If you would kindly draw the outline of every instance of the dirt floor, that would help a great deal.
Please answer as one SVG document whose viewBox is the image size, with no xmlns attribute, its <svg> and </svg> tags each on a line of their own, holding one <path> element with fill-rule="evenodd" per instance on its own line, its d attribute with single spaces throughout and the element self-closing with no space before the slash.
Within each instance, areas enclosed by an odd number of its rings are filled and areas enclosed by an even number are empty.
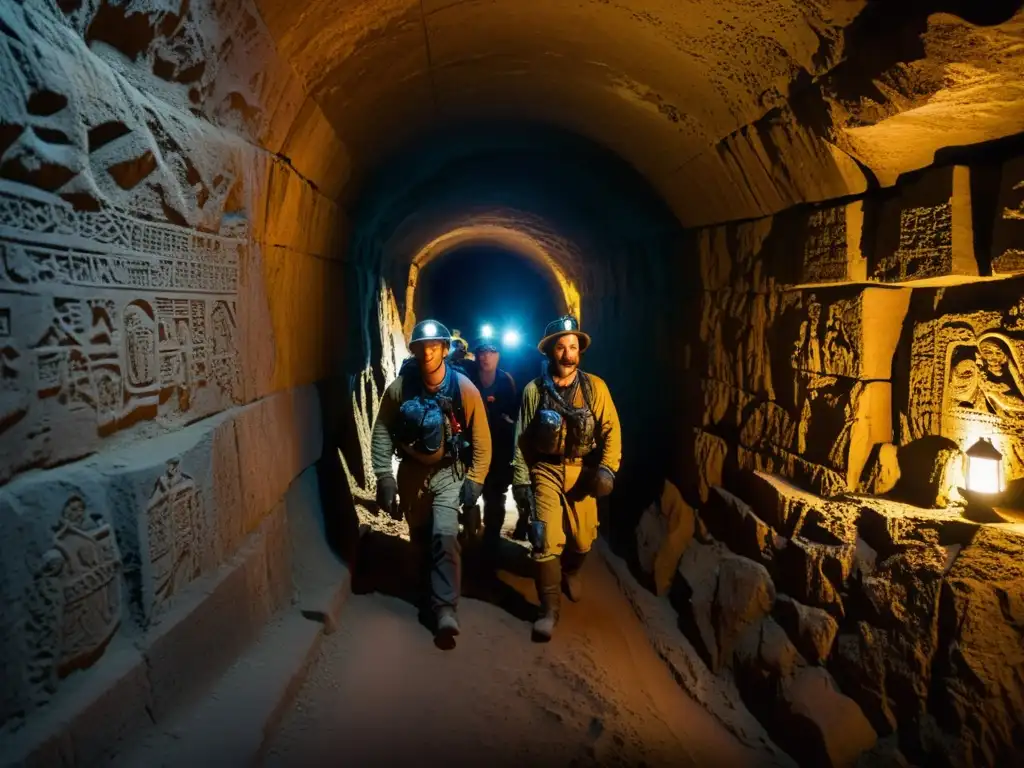
<svg viewBox="0 0 1024 768">
<path fill-rule="evenodd" d="M 387 565 L 403 558 L 405 542 L 375 531 L 364 538 L 362 560 L 354 575 L 354 593 L 344 609 L 340 630 L 325 639 L 304 687 L 265 749 L 265 766 L 401 766 L 405 765 L 568 766 L 596 765 L 754 766 L 760 756 L 742 745 L 680 688 L 656 654 L 610 570 L 595 551 L 584 568 L 585 598 L 579 605 L 563 600 L 563 614 L 555 638 L 549 644 L 532 643 L 530 628 L 536 600 L 525 549 L 506 540 L 498 582 L 489 580 L 469 569 L 464 579 L 466 594 L 458 610 L 462 632 L 454 649 L 440 650 L 421 621 L 408 589 L 409 574 L 398 575 Z"/>
</svg>

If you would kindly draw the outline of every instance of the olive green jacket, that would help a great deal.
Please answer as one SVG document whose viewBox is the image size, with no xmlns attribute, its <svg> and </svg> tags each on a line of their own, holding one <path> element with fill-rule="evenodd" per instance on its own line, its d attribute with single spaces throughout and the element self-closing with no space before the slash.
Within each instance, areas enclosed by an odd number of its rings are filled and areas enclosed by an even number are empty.
<svg viewBox="0 0 1024 768">
<path fill-rule="evenodd" d="M 620 422 L 608 388 L 604 380 L 593 374 L 586 373 L 592 385 L 593 407 L 596 424 L 597 448 L 587 459 L 588 463 L 595 452 L 600 456 L 599 463 L 614 472 L 618 471 L 621 461 L 622 448 Z M 542 378 L 538 377 L 526 385 L 523 392 L 522 404 L 515 432 L 515 452 L 513 462 L 513 485 L 530 485 L 529 466 L 537 461 L 537 455 L 529 441 L 530 435 L 529 428 L 536 414 L 540 400 Z M 582 387 L 577 387 L 573 405 L 581 408 L 584 404 Z"/>
<path fill-rule="evenodd" d="M 467 424 L 462 426 L 469 430 L 472 447 L 472 463 L 466 476 L 470 479 L 482 485 L 490 467 L 492 448 L 485 407 L 478 389 L 466 376 L 452 369 L 451 373 L 456 376 L 460 389 L 462 407 Z M 392 456 L 396 447 L 391 436 L 402 403 L 403 379 L 401 375 L 387 387 L 382 399 L 373 428 L 371 443 L 371 459 L 374 473 L 377 478 L 392 475 Z"/>
</svg>

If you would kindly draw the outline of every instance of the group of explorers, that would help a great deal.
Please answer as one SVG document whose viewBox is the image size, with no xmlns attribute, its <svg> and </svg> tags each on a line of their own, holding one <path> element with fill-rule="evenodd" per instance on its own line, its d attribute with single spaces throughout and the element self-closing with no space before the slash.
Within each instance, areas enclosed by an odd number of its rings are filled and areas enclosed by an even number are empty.
<svg viewBox="0 0 1024 768">
<path fill-rule="evenodd" d="M 451 639 L 460 632 L 456 612 L 461 583 L 460 511 L 465 509 L 464 528 L 471 532 L 480 525 L 472 516 L 482 495 L 484 501 L 482 553 L 489 569 L 496 571 L 505 511 L 505 496 L 510 483 L 519 517 L 513 537 L 530 543 L 540 610 L 532 629 L 535 640 L 550 641 L 559 617 L 562 590 L 574 603 L 582 597 L 580 570 L 598 532 L 597 498 L 611 494 L 621 459 L 621 435 L 617 412 L 605 381 L 580 369 L 580 357 L 592 341 L 572 315 L 564 315 L 548 325 L 537 347 L 545 358 L 541 375 L 526 384 L 520 402 L 512 376 L 498 367 L 500 357 L 497 347 L 487 338 L 473 344 L 474 365 L 464 365 L 468 345 L 449 330 L 437 320 L 425 320 L 414 326 L 409 345 L 413 357 L 406 361 L 382 398 L 372 433 L 372 459 L 378 508 L 398 520 L 406 518 L 416 559 L 429 574 L 429 610 L 437 637 Z M 399 456 L 397 478 L 393 473 L 392 457 Z"/>
</svg>

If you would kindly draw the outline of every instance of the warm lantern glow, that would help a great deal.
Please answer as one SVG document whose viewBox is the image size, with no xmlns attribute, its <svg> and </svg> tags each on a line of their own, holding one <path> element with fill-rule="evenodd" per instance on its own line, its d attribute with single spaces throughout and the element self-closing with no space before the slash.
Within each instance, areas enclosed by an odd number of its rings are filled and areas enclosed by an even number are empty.
<svg viewBox="0 0 1024 768">
<path fill-rule="evenodd" d="M 981 438 L 966 451 L 967 463 L 966 481 L 968 490 L 986 494 L 994 494 L 1002 491 L 1002 455 L 987 438 Z"/>
</svg>

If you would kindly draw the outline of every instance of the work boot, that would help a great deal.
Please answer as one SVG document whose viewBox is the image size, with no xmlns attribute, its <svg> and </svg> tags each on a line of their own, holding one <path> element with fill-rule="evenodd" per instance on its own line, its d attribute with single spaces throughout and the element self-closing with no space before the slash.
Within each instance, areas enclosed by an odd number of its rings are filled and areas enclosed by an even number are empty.
<svg viewBox="0 0 1024 768">
<path fill-rule="evenodd" d="M 556 557 L 549 560 L 537 562 L 536 584 L 540 606 L 540 613 L 533 625 L 533 631 L 534 639 L 541 642 L 548 642 L 552 636 L 559 617 L 560 605 L 560 583 L 561 569 L 560 562 Z"/>
<path fill-rule="evenodd" d="M 459 634 L 459 626 L 454 607 L 442 607 L 437 610 L 437 635 L 442 636 L 454 637 Z"/>
<path fill-rule="evenodd" d="M 562 555 L 562 576 L 561 583 L 567 597 L 573 602 L 579 602 L 582 597 L 582 581 L 580 572 L 587 553 L 564 549 Z"/>
</svg>

